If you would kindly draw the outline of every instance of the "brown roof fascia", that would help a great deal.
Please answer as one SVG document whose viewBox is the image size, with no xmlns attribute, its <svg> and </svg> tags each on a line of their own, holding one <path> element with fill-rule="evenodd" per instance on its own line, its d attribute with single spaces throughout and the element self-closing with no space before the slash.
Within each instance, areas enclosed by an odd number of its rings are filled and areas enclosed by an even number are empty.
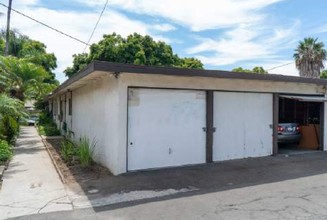
<svg viewBox="0 0 327 220">
<path fill-rule="evenodd" d="M 60 91 L 64 89 L 68 86 L 95 71 L 102 71 L 110 73 L 131 73 L 148 74 L 171 75 L 171 76 L 206 77 L 234 79 L 257 80 L 286 82 L 311 84 L 322 85 L 327 86 L 327 80 L 323 79 L 318 79 L 308 78 L 293 76 L 289 76 L 273 74 L 263 74 L 251 73 L 235 72 L 215 70 L 188 69 L 172 67 L 165 67 L 151 66 L 128 64 L 113 63 L 105 61 L 93 61 L 84 69 L 68 79 L 57 88 L 49 97 L 50 98 Z"/>
</svg>

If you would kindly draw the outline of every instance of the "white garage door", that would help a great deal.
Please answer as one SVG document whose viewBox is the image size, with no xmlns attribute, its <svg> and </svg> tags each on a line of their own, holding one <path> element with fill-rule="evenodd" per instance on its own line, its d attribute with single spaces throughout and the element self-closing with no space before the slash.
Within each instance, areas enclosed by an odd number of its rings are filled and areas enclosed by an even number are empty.
<svg viewBox="0 0 327 220">
<path fill-rule="evenodd" d="M 154 89 L 129 89 L 128 112 L 128 170 L 133 170 L 174 166 L 189 164 L 205 163 L 205 148 L 206 134 L 202 129 L 206 124 L 206 101 L 205 92 L 199 91 L 174 90 Z"/>
<path fill-rule="evenodd" d="M 214 125 L 216 129 L 213 140 L 213 161 L 220 161 L 241 158 L 265 156 L 272 154 L 272 147 L 273 143 L 272 138 L 272 121 L 273 119 L 272 94 L 246 93 L 224 92 L 214 92 Z"/>
</svg>

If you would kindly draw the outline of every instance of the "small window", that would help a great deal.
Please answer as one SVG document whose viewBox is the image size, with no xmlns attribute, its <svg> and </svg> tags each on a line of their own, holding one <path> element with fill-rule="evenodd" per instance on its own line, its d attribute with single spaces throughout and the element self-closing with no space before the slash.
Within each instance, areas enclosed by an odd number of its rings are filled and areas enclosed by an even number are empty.
<svg viewBox="0 0 327 220">
<path fill-rule="evenodd" d="M 68 114 L 71 115 L 72 115 L 72 99 L 69 99 L 69 105 Z"/>
<path fill-rule="evenodd" d="M 58 113 L 58 105 L 57 101 L 55 101 L 53 107 L 53 114 L 55 117 Z"/>
<path fill-rule="evenodd" d="M 60 116 L 59 120 L 62 121 L 63 121 L 63 118 L 64 114 L 63 116 L 64 111 L 63 113 L 63 108 L 64 106 L 63 101 L 60 101 L 59 105 L 60 103 Z"/>
</svg>

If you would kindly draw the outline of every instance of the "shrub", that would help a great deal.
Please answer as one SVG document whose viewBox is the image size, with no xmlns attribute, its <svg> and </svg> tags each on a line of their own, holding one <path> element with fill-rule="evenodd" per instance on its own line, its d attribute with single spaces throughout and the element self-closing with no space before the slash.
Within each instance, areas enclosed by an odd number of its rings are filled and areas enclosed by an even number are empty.
<svg viewBox="0 0 327 220">
<path fill-rule="evenodd" d="M 81 137 L 77 147 L 78 149 L 78 154 L 79 160 L 82 166 L 87 167 L 91 165 L 93 161 L 93 157 L 96 145 L 96 143 L 94 140 L 90 143 L 89 139 L 87 137 L 83 136 L 84 137 Z"/>
<path fill-rule="evenodd" d="M 4 116 L 1 121 L 2 125 L 1 128 L 1 132 L 2 136 L 4 136 L 6 141 L 9 143 L 13 143 L 15 139 L 19 132 L 19 124 L 16 119 L 10 116 Z"/>
<path fill-rule="evenodd" d="M 3 140 L 0 140 L 0 164 L 4 164 L 4 163 L 12 158 L 13 153 L 9 144 L 7 144 L 9 143 Z"/>
<path fill-rule="evenodd" d="M 61 150 L 60 148 L 61 154 L 65 162 L 69 163 L 73 162 L 75 156 L 77 152 L 76 148 L 73 142 L 69 140 L 64 140 L 61 144 Z"/>
<path fill-rule="evenodd" d="M 53 121 L 49 112 L 43 112 L 39 114 L 39 118 L 38 123 L 41 125 L 49 124 L 53 123 Z"/>
<path fill-rule="evenodd" d="M 45 125 L 40 125 L 38 126 L 38 130 L 40 135 L 51 136 L 58 136 L 60 135 L 60 131 L 57 129 L 56 124 L 47 124 Z"/>
<path fill-rule="evenodd" d="M 49 113 L 47 112 L 42 112 L 41 114 L 40 112 L 38 123 L 38 130 L 40 135 L 51 136 L 56 136 L 61 135 L 59 129 L 58 131 L 56 123 L 52 120 L 52 119 Z"/>
<path fill-rule="evenodd" d="M 56 136 L 60 135 L 60 131 L 57 128 L 56 124 L 48 124 L 44 126 L 44 131 L 46 136 Z"/>
</svg>

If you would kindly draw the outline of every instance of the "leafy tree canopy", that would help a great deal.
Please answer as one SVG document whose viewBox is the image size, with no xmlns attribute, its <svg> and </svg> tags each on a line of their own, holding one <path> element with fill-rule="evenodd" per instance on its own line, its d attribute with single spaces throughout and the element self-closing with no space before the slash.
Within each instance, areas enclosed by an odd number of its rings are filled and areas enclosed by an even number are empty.
<svg viewBox="0 0 327 220">
<path fill-rule="evenodd" d="M 200 60 L 193 58 L 181 58 L 174 54 L 170 45 L 160 41 L 155 41 L 148 35 L 145 36 L 135 33 L 125 38 L 115 33 L 107 35 L 104 35 L 102 40 L 95 44 L 91 45 L 89 54 L 84 53 L 82 54 L 73 55 L 73 66 L 68 68 L 64 71 L 66 76 L 70 77 L 74 74 L 82 69 L 93 60 L 98 60 L 122 63 L 128 63 L 144 65 L 167 66 L 190 68 L 203 69 L 203 65 Z"/>
<path fill-rule="evenodd" d="M 252 73 L 263 74 L 267 74 L 268 72 L 266 70 L 265 71 L 263 67 L 257 66 L 252 69 L 253 70 L 248 69 L 244 69 L 241 67 L 235 68 L 231 71 L 236 72 Z"/>
<path fill-rule="evenodd" d="M 52 91 L 56 86 L 56 84 L 48 83 L 44 80 L 49 78 L 49 73 L 43 67 L 30 62 L 25 59 L 20 59 L 16 57 L 10 56 L 6 57 L 0 56 L 0 86 L 4 91 L 21 100 L 23 100 L 26 98 L 41 98 L 45 95 Z"/>
<path fill-rule="evenodd" d="M 22 34 L 15 30 L 11 30 L 9 40 L 9 55 L 19 58 L 23 58 L 27 61 L 43 67 L 48 73 L 48 77 L 44 80 L 48 83 L 54 84 L 58 84 L 57 80 L 55 80 L 55 75 L 52 71 L 57 67 L 57 59 L 53 53 L 47 53 L 45 44 L 31 39 L 27 36 Z M 4 56 L 5 40 L 6 33 L 3 29 L 0 33 L 0 55 Z"/>
<path fill-rule="evenodd" d="M 10 97 L 3 93 L 1 94 L 0 95 L 0 118 L 5 117 L 3 116 L 19 117 L 26 117 L 27 115 L 27 114 L 24 107 L 24 103 L 17 99 L 13 98 Z"/>
<path fill-rule="evenodd" d="M 320 78 L 325 79 L 327 79 L 327 70 L 323 70 L 320 75 Z"/>
</svg>

